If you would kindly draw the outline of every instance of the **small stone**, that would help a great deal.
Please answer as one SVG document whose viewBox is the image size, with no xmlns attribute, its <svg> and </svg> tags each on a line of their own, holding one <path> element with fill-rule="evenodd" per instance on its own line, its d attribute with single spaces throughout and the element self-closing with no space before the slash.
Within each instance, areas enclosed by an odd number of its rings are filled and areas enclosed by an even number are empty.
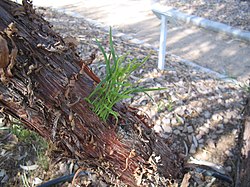
<svg viewBox="0 0 250 187">
<path fill-rule="evenodd" d="M 9 179 L 9 175 L 7 173 L 1 180 L 1 182 L 2 184 L 7 183 Z"/>
<path fill-rule="evenodd" d="M 223 129 L 224 129 L 224 125 L 222 124 L 218 124 L 218 128 Z"/>
<path fill-rule="evenodd" d="M 199 127 L 200 131 L 202 131 L 207 134 L 209 133 L 209 129 L 204 126 L 200 126 L 202 127 Z"/>
<path fill-rule="evenodd" d="M 149 117 L 153 118 L 151 117 L 156 116 L 157 111 L 155 110 L 150 110 L 149 115 L 148 113 Z"/>
<path fill-rule="evenodd" d="M 225 169 L 226 171 L 230 173 L 231 171 L 232 173 L 232 167 L 231 166 L 227 166 Z"/>
<path fill-rule="evenodd" d="M 140 105 L 144 106 L 145 105 L 148 103 L 148 100 L 142 100 L 140 103 Z"/>
<path fill-rule="evenodd" d="M 203 137 L 202 136 L 201 134 L 197 134 L 196 137 L 197 140 L 199 140 Z"/>
<path fill-rule="evenodd" d="M 194 130 L 192 126 L 188 126 L 187 129 L 188 133 L 190 133 L 190 134 L 194 132 Z"/>
<path fill-rule="evenodd" d="M 130 98 L 126 98 L 125 100 L 124 98 L 124 103 L 132 103 L 132 99 Z"/>
<path fill-rule="evenodd" d="M 176 135 L 180 135 L 181 134 L 180 130 L 176 129 L 172 132 Z"/>
<path fill-rule="evenodd" d="M 189 143 L 192 143 L 192 138 L 193 140 L 192 135 L 188 135 L 188 139 Z"/>
<path fill-rule="evenodd" d="M 177 128 L 181 131 L 183 131 L 184 127 L 182 126 L 178 126 Z"/>
<path fill-rule="evenodd" d="M 233 129 L 232 132 L 232 134 L 237 135 L 238 130 L 237 129 Z"/>
<path fill-rule="evenodd" d="M 185 109 L 187 108 L 183 107 L 179 107 L 177 108 L 176 108 L 174 112 L 179 115 L 182 116 L 185 114 Z"/>
<path fill-rule="evenodd" d="M 223 121 L 225 124 L 229 123 L 229 119 L 225 118 L 224 117 Z"/>
<path fill-rule="evenodd" d="M 184 119 L 182 117 L 178 116 L 177 115 L 177 120 L 178 124 L 184 124 Z"/>
<path fill-rule="evenodd" d="M 198 142 L 194 135 L 192 135 L 193 143 L 195 146 L 196 147 L 198 147 Z"/>
<path fill-rule="evenodd" d="M 227 102 L 229 101 L 227 99 L 225 102 L 225 106 L 226 108 L 230 108 L 231 104 Z"/>
<path fill-rule="evenodd" d="M 79 169 L 79 165 L 78 164 L 74 164 L 74 171 L 77 171 Z"/>
<path fill-rule="evenodd" d="M 220 114 L 219 114 L 213 114 L 212 116 L 212 120 L 215 122 L 219 122 L 224 119 L 223 118 Z"/>
<path fill-rule="evenodd" d="M 165 116 L 162 120 L 162 123 L 165 125 L 170 125 L 171 124 L 171 120 L 169 118 L 165 118 Z"/>
<path fill-rule="evenodd" d="M 162 88 L 162 85 L 158 83 L 156 83 L 155 86 L 156 87 L 160 88 L 161 86 Z"/>
<path fill-rule="evenodd" d="M 160 83 L 161 83 L 165 80 L 163 78 L 159 77 L 155 78 L 154 77 L 154 81 Z"/>
<path fill-rule="evenodd" d="M 4 125 L 5 125 L 5 119 L 4 118 L 0 118 L 0 127 Z M 1 115 L 1 114 L 0 113 L 0 115 Z"/>
<path fill-rule="evenodd" d="M 207 120 L 205 118 L 201 117 L 202 118 L 198 118 L 194 120 L 198 122 L 194 124 L 202 124 L 206 123 Z"/>
<path fill-rule="evenodd" d="M 236 111 L 230 111 L 226 112 L 226 115 L 225 115 L 227 119 L 230 119 L 228 120 L 236 118 L 238 114 L 237 113 Z"/>
<path fill-rule="evenodd" d="M 44 181 L 40 179 L 41 178 L 35 177 L 32 182 L 34 184 L 32 185 L 37 185 L 42 183 Z"/>
<path fill-rule="evenodd" d="M 209 126 L 212 124 L 210 119 L 207 119 L 206 122 Z"/>
<path fill-rule="evenodd" d="M 204 131 L 200 130 L 198 134 L 198 135 L 203 136 L 207 134 L 204 132 Z"/>
<path fill-rule="evenodd" d="M 153 127 L 155 132 L 158 133 L 162 133 L 163 131 L 163 130 L 162 126 L 158 125 L 156 125 Z"/>
<path fill-rule="evenodd" d="M 226 150 L 225 153 L 228 157 L 233 157 L 234 155 L 230 150 Z"/>
<path fill-rule="evenodd" d="M 216 134 L 212 134 L 211 137 L 211 139 L 216 140 L 217 139 L 217 135 Z"/>
<path fill-rule="evenodd" d="M 158 69 L 154 68 L 153 71 L 153 73 L 156 73 L 154 74 L 158 73 Z"/>
<path fill-rule="evenodd" d="M 172 148 L 176 148 L 177 144 L 175 143 L 174 142 L 171 146 Z"/>
<path fill-rule="evenodd" d="M 108 185 L 104 182 L 100 180 L 99 180 L 98 184 L 99 182 L 98 186 L 103 187 L 108 187 Z M 97 182 L 97 179 L 96 180 Z"/>
<path fill-rule="evenodd" d="M 204 143 L 204 139 L 199 139 L 198 142 L 199 144 L 203 144 Z"/>
<path fill-rule="evenodd" d="M 177 77 L 173 77 L 173 81 L 176 82 L 180 81 L 179 80 L 179 78 Z"/>
<path fill-rule="evenodd" d="M 223 100 L 222 99 L 218 99 L 217 101 L 219 104 L 223 104 Z"/>
<path fill-rule="evenodd" d="M 192 144 L 190 148 L 189 153 L 193 154 L 196 153 L 196 148 L 194 144 Z"/>
<path fill-rule="evenodd" d="M 142 44 L 144 42 L 142 41 L 134 38 L 128 41 L 129 43 L 138 44 Z"/>
<path fill-rule="evenodd" d="M 163 132 L 168 133 L 172 133 L 172 127 L 169 125 L 163 124 L 162 126 Z"/>
<path fill-rule="evenodd" d="M 209 130 L 210 129 L 212 131 L 216 131 L 216 129 L 217 131 L 216 126 L 210 126 Z"/>
<path fill-rule="evenodd" d="M 161 120 L 156 120 L 155 125 L 156 125 L 160 126 L 161 124 Z"/>
<path fill-rule="evenodd" d="M 204 123 L 204 126 L 209 129 L 210 128 L 210 124 L 208 123 Z"/>
<path fill-rule="evenodd" d="M 216 148 L 214 141 L 212 139 L 208 139 L 210 140 L 207 140 L 207 143 L 208 147 L 212 148 Z"/>
<path fill-rule="evenodd" d="M 196 112 L 200 113 L 204 110 L 200 107 L 198 107 L 194 110 L 196 110 Z"/>
<path fill-rule="evenodd" d="M 174 125 L 176 125 L 178 123 L 176 119 L 177 118 L 172 118 L 171 120 L 171 124 Z"/>
<path fill-rule="evenodd" d="M 190 124 L 185 123 L 182 131 L 184 133 L 188 132 L 187 131 L 187 126 Z"/>
<path fill-rule="evenodd" d="M 171 135 L 172 134 L 168 134 L 164 133 L 166 134 L 162 133 L 158 135 L 160 136 L 160 137 L 164 139 L 169 139 Z"/>
<path fill-rule="evenodd" d="M 59 167 L 60 173 L 63 173 L 61 174 L 67 173 L 68 168 L 66 163 L 60 163 Z"/>
<path fill-rule="evenodd" d="M 204 148 L 204 144 L 202 143 L 200 144 L 199 145 L 200 150 L 201 149 Z"/>
<path fill-rule="evenodd" d="M 224 131 L 222 128 L 221 130 L 217 130 L 216 133 L 218 134 L 222 134 Z"/>
</svg>

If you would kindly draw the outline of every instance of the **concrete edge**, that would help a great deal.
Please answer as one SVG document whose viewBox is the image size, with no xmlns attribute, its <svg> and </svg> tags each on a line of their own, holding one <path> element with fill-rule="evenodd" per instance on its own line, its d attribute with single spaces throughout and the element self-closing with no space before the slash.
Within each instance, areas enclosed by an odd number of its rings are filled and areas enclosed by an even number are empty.
<svg viewBox="0 0 250 187">
<path fill-rule="evenodd" d="M 238 82 L 236 79 L 230 78 L 226 75 L 221 74 L 208 68 L 203 67 L 190 61 L 184 59 L 178 56 L 173 54 L 168 54 L 171 56 L 175 58 L 182 63 L 183 63 L 193 68 L 198 71 L 206 73 L 213 77 L 215 79 L 217 79 L 225 81 L 225 82 L 238 83 Z M 109 32 L 109 26 L 103 24 L 95 20 L 87 18 L 80 14 L 72 11 L 67 10 L 63 8 L 51 8 L 54 10 L 59 12 L 64 13 L 70 16 L 86 20 L 88 22 L 99 28 L 101 28 L 108 32 Z M 119 37 L 130 42 L 131 43 L 139 45 L 142 45 L 158 52 L 160 50 L 150 44 L 145 42 L 142 40 L 137 39 L 124 33 L 120 32 L 115 29 L 113 29 L 112 32 L 113 32 L 113 36 L 118 37 Z"/>
<path fill-rule="evenodd" d="M 165 15 L 167 17 L 171 19 L 175 19 L 179 21 L 194 25 L 209 30 L 225 34 L 245 41 L 250 42 L 250 32 L 232 27 L 228 25 L 219 22 L 213 21 L 197 16 L 184 13 L 174 8 L 170 7 L 164 7 L 160 6 L 156 7 L 155 6 L 151 8 L 153 12 L 160 20 L 161 16 L 161 15 Z"/>
<path fill-rule="evenodd" d="M 169 55 L 175 58 L 181 62 L 186 64 L 191 67 L 197 70 L 198 71 L 206 73 L 216 78 L 217 79 L 223 80 L 223 81 L 227 82 L 234 83 L 238 84 L 239 82 L 235 79 L 229 77 L 229 76 L 219 73 L 208 68 L 203 67 L 188 60 L 182 58 L 176 55 L 172 54 Z"/>
</svg>

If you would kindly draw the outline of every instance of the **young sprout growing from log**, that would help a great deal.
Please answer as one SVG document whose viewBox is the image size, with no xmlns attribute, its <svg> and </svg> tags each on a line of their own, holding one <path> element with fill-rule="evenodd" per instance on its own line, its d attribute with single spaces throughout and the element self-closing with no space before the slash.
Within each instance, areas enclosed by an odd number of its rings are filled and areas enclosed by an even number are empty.
<svg viewBox="0 0 250 187">
<path fill-rule="evenodd" d="M 97 39 L 96 41 L 101 51 L 104 56 L 106 67 L 106 75 L 104 79 L 98 84 L 94 90 L 86 99 L 93 106 L 93 110 L 102 120 L 106 121 L 109 115 L 113 115 L 118 122 L 119 113 L 113 110 L 113 106 L 117 103 L 123 100 L 131 97 L 131 94 L 142 92 L 148 95 L 146 92 L 151 91 L 162 90 L 166 88 L 145 88 L 140 86 L 136 86 L 129 82 L 129 77 L 131 74 L 148 60 L 149 56 L 145 57 L 142 61 L 138 61 L 135 57 L 133 60 L 128 60 L 127 57 L 128 53 L 121 56 L 118 56 L 115 51 L 112 38 L 112 32 L 110 27 L 109 40 L 110 50 L 110 54 L 107 54 L 104 49 L 100 42 Z M 129 62 L 125 63 L 126 59 Z"/>
</svg>

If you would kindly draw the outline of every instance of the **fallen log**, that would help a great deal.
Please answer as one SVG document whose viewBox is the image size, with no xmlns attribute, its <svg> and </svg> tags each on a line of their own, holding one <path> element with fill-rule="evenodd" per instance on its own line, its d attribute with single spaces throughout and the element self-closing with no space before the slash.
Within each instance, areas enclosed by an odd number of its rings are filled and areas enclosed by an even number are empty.
<svg viewBox="0 0 250 187">
<path fill-rule="evenodd" d="M 240 169 L 239 178 L 241 180 L 237 180 L 235 186 L 246 187 L 250 186 L 250 95 L 248 95 L 248 96 L 244 112 L 244 125 L 243 130 L 242 145 Z"/>
<path fill-rule="evenodd" d="M 147 181 L 151 183 L 159 182 L 159 177 L 175 179 L 182 175 L 182 160 L 168 146 L 164 141 L 153 132 L 144 116 L 138 115 L 138 110 L 120 103 L 115 106 L 120 115 L 118 127 L 112 117 L 105 122 L 99 119 L 97 115 L 90 110 L 91 106 L 85 100 L 99 82 L 99 78 L 87 67 L 86 62 L 79 57 L 75 49 L 54 32 L 51 25 L 35 12 L 30 1 L 24 0 L 22 6 L 11 1 L 3 0 L 0 3 L 0 78 L 0 103 L 1 111 L 18 119 L 24 123 L 26 127 L 36 131 L 60 149 L 64 150 L 65 156 L 76 158 L 85 162 L 85 166 L 98 168 L 113 175 L 106 179 L 111 184 L 123 183 L 132 186 L 142 185 L 143 177 L 150 175 Z"/>
</svg>

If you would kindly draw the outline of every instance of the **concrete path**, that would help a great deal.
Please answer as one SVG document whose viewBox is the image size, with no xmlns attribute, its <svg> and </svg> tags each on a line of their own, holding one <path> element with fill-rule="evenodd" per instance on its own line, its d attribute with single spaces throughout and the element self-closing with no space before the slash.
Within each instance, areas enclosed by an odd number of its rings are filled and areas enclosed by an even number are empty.
<svg viewBox="0 0 250 187">
<path fill-rule="evenodd" d="M 167 42 L 167 53 L 171 53 L 185 59 L 193 62 L 201 66 L 209 68 L 220 73 L 225 74 L 230 77 L 236 77 L 239 79 L 246 79 L 250 77 L 250 43 L 246 42 L 210 31 L 188 25 L 181 25 L 177 23 L 170 23 L 169 28 Z M 64 9 L 68 11 L 76 12 L 86 17 L 114 27 L 123 32 L 152 45 L 158 48 L 159 46 L 160 20 L 152 13 L 151 8 L 150 0 L 128 0 L 124 1 L 110 0 L 73 0 L 69 1 L 63 0 L 48 1 L 44 0 L 33 0 L 35 6 L 49 6 L 56 8 Z"/>
</svg>

